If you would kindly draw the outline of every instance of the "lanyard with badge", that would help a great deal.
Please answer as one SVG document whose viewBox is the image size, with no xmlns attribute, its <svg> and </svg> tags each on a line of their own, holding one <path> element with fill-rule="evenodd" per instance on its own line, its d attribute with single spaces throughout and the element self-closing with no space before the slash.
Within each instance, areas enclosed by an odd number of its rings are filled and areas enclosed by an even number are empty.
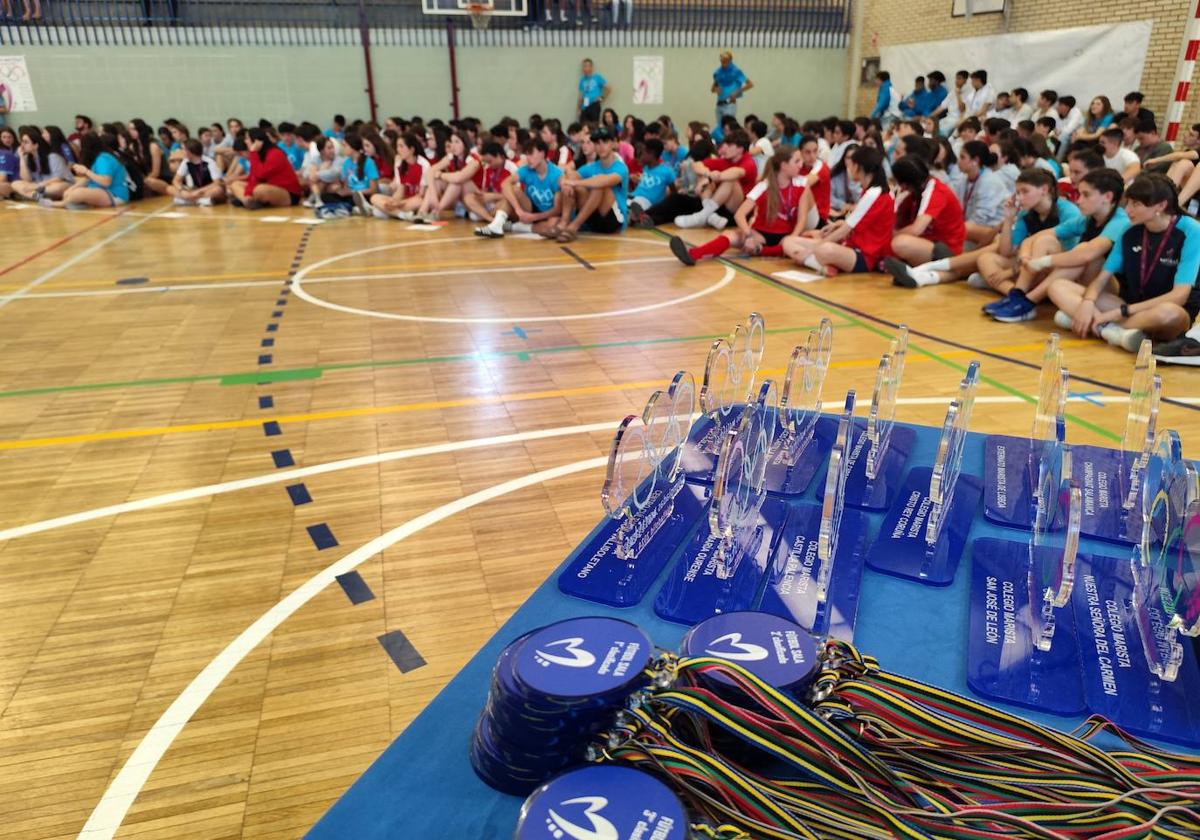
<svg viewBox="0 0 1200 840">
<path fill-rule="evenodd" d="M 1144 293 L 1146 285 L 1152 272 L 1162 256 L 1172 233 L 1178 221 L 1179 216 L 1174 216 L 1163 233 L 1152 258 L 1148 262 L 1147 257 L 1149 250 L 1149 230 L 1143 226 L 1142 245 L 1140 260 L 1139 290 Z"/>
</svg>

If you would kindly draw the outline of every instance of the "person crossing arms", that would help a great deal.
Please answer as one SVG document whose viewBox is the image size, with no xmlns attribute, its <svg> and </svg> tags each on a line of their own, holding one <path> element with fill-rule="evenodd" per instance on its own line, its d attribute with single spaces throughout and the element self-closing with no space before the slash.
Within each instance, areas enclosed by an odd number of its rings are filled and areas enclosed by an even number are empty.
<svg viewBox="0 0 1200 840">
<path fill-rule="evenodd" d="M 503 200 L 489 224 L 475 229 L 476 235 L 488 238 L 502 238 L 506 230 L 524 233 L 548 233 L 562 213 L 563 196 L 561 189 L 562 170 L 546 159 L 550 149 L 543 139 L 536 138 L 527 142 L 524 149 L 526 163 L 518 169 L 515 176 L 503 180 L 499 185 Z M 516 222 L 509 223 L 510 214 L 518 217 Z"/>
</svg>

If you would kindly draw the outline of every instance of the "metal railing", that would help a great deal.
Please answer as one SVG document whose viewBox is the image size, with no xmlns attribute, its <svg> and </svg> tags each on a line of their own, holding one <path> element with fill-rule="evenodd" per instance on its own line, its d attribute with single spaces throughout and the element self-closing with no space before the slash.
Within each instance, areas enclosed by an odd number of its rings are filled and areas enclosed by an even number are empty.
<svg viewBox="0 0 1200 840">
<path fill-rule="evenodd" d="M 853 0 L 633 0 L 632 20 L 615 21 L 612 0 L 589 0 L 577 23 L 574 0 L 554 0 L 554 22 L 544 21 L 545 0 L 527 0 L 531 13 L 525 17 L 493 16 L 488 30 L 475 31 L 467 18 L 423 15 L 420 0 L 193 0 L 42 0 L 43 20 L 27 23 L 0 18 L 0 45 L 90 45 L 133 46 L 176 45 L 249 46 L 347 46 L 359 44 L 364 25 L 374 46 L 444 45 L 449 24 L 453 25 L 457 42 L 463 45 L 539 46 L 651 46 L 670 47 L 769 46 L 803 48 L 844 48 L 851 26 Z M 566 10 L 567 21 L 560 21 L 559 8 Z"/>
</svg>

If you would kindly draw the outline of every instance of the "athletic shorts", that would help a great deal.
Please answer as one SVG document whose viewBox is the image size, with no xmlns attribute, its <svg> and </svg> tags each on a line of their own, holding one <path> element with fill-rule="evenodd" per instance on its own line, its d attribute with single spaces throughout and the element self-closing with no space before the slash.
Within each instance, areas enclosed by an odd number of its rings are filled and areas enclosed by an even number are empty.
<svg viewBox="0 0 1200 840">
<path fill-rule="evenodd" d="M 756 231 L 764 240 L 764 245 L 767 247 L 772 247 L 778 245 L 782 240 L 782 239 L 791 234 L 787 233 Z"/>
<path fill-rule="evenodd" d="M 289 193 L 290 198 L 291 206 L 298 206 L 301 202 L 301 195 L 293 193 Z"/>
<path fill-rule="evenodd" d="M 619 233 L 622 228 L 621 222 L 611 208 L 610 210 L 605 213 L 596 212 L 585 222 L 583 229 L 594 233 L 603 234 L 610 234 Z"/>
<path fill-rule="evenodd" d="M 867 259 L 861 250 L 854 248 L 856 259 L 855 263 L 850 273 L 869 273 L 875 270 L 868 265 Z"/>
</svg>

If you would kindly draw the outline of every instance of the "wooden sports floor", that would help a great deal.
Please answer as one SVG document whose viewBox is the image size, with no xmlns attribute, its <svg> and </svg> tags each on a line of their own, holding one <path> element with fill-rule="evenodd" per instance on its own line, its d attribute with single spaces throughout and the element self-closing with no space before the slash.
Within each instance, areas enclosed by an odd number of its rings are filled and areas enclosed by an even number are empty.
<svg viewBox="0 0 1200 840">
<path fill-rule="evenodd" d="M 785 264 L 763 259 L 746 264 L 765 276 L 711 261 L 689 270 L 673 261 L 662 237 L 646 231 L 561 245 L 521 238 L 478 240 L 464 221 L 430 230 L 360 218 L 307 226 L 299 209 L 271 217 L 224 208 L 179 210 L 160 199 L 124 212 L 65 213 L 7 204 L 0 215 L 0 837 L 87 838 L 290 838 L 302 835 L 598 521 L 603 468 L 585 463 L 604 455 L 616 424 L 681 367 L 701 376 L 707 345 L 756 310 L 770 330 L 764 368 L 779 379 L 791 350 L 825 316 L 835 324 L 834 357 L 824 394 L 830 409 L 853 387 L 866 410 L 878 360 L 898 321 L 913 329 L 899 419 L 939 425 L 965 365 L 977 358 L 984 374 L 973 429 L 1021 434 L 1030 427 L 1040 352 L 1051 321 L 1008 327 L 981 317 L 985 295 L 961 285 L 907 292 L 879 277 L 849 276 L 789 289 L 767 278 Z M 1132 357 L 1095 341 L 1063 340 L 1072 382 L 1070 440 L 1114 444 L 1123 429 Z M 1200 371 L 1161 367 L 1166 397 L 1200 398 Z M 1164 403 L 1159 424 L 1180 430 L 1187 446 L 1200 426 L 1196 409 Z M 407 639 L 398 667 L 378 639 Z M 357 570 L 363 582 L 344 577 L 357 605 L 334 577 Z"/>
</svg>

